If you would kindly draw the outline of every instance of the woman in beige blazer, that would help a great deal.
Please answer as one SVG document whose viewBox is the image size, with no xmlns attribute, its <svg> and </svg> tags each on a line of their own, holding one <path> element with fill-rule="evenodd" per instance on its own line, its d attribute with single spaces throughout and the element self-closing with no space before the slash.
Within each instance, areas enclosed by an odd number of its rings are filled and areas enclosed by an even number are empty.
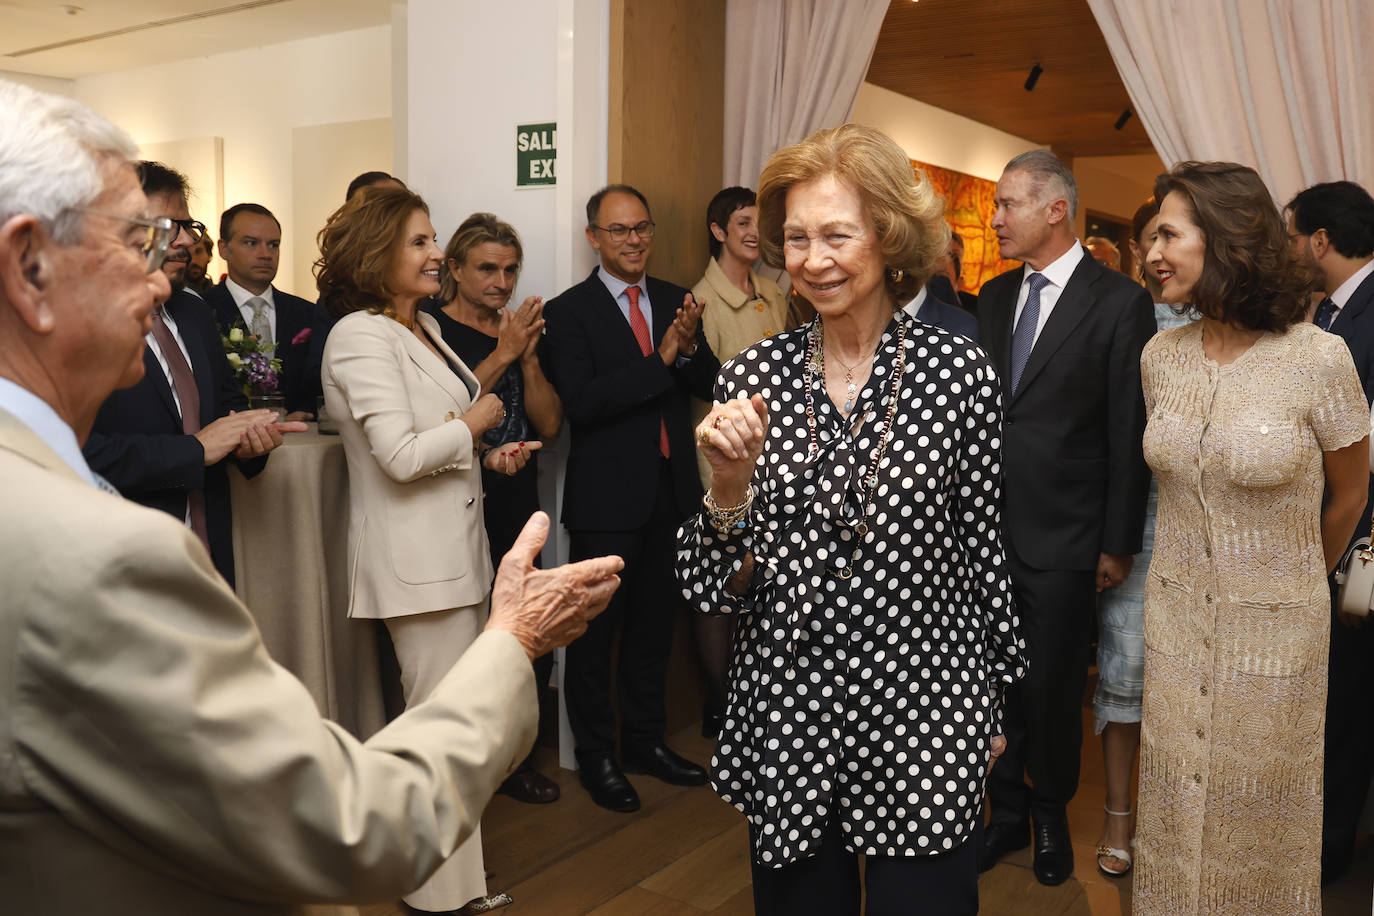
<svg viewBox="0 0 1374 916">
<path fill-rule="evenodd" d="M 350 473 L 349 565 L 351 617 L 384 619 L 396 647 L 407 706 L 421 702 L 482 630 L 493 572 L 484 529 L 480 465 L 510 474 L 522 467 L 539 443 L 512 443 L 481 453 L 479 437 L 501 420 L 505 411 L 496 395 L 481 395 L 477 378 L 443 342 L 434 318 L 417 310 L 420 301 L 438 292 L 442 257 L 424 200 L 405 189 L 382 189 L 354 199 L 333 214 L 320 234 L 321 257 L 315 265 L 322 304 L 340 320 L 330 332 L 324 351 L 322 378 L 327 413 L 338 421 Z M 405 899 L 410 908 L 429 913 L 480 913 L 511 902 L 507 895 L 486 896 L 480 834 L 477 830 L 423 887 Z"/>
</svg>

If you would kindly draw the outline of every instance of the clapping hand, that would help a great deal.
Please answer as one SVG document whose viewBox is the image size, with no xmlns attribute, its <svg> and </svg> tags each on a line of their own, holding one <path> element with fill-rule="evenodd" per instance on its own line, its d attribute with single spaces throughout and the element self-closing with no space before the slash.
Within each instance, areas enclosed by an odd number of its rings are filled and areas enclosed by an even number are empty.
<svg viewBox="0 0 1374 916">
<path fill-rule="evenodd" d="M 550 523 L 547 513 L 536 512 L 530 518 L 512 548 L 501 561 L 491 595 L 490 615 L 485 629 L 513 632 L 532 660 L 554 648 L 565 646 L 586 630 L 588 620 L 603 611 L 620 582 L 617 574 L 624 566 L 620 557 L 609 556 L 573 563 L 547 570 L 538 569 L 532 564 L 548 535 Z"/>
<path fill-rule="evenodd" d="M 459 419 L 468 425 L 474 441 L 480 438 L 484 433 L 500 424 L 505 419 L 505 410 L 502 401 L 495 394 L 489 393 L 479 398 Z"/>
<path fill-rule="evenodd" d="M 698 327 L 704 306 L 696 302 L 689 292 L 684 298 L 683 305 L 676 313 L 672 329 L 679 337 L 678 350 L 680 355 L 687 357 L 693 356 L 696 347 Z"/>
<path fill-rule="evenodd" d="M 503 363 L 508 364 L 523 358 L 532 351 L 542 333 L 545 321 L 542 317 L 543 299 L 537 296 L 530 296 L 516 309 L 504 309 L 501 314 L 496 351 Z"/>
<path fill-rule="evenodd" d="M 488 451 L 482 460 L 483 466 L 493 471 L 512 477 L 527 464 L 533 452 L 542 448 L 542 442 L 538 441 L 507 442 Z"/>
</svg>

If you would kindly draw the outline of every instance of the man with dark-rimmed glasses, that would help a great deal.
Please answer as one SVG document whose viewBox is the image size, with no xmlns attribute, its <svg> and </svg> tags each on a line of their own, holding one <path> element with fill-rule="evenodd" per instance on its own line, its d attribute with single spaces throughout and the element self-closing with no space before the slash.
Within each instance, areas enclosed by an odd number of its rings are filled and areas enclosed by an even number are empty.
<svg viewBox="0 0 1374 916">
<path fill-rule="evenodd" d="M 232 585 L 234 573 L 227 462 L 233 460 L 249 478 L 263 470 L 267 453 L 282 443 L 282 432 L 304 430 L 304 424 L 279 424 L 274 411 L 248 409 L 247 399 L 237 386 L 208 305 L 183 288 L 192 247 L 205 235 L 205 226 L 189 217 L 186 181 L 181 174 L 158 162 L 141 162 L 139 174 L 154 226 L 149 258 L 157 258 L 173 292 L 154 312 L 152 331 L 145 337 L 143 379 L 132 387 L 114 392 L 102 405 L 83 450 L 88 465 L 127 498 L 182 519 L 208 549 L 220 574 Z"/>
<path fill-rule="evenodd" d="M 586 237 L 601 262 L 589 277 L 545 305 L 546 345 L 554 384 L 571 428 L 562 519 L 570 534 L 571 558 L 611 551 L 625 559 L 624 581 L 605 614 L 567 651 L 564 691 L 582 782 L 598 805 L 620 812 L 636 811 L 641 802 L 623 772 L 642 772 L 677 785 L 703 785 L 704 770 L 673 752 L 664 744 L 666 667 L 677 617 L 683 604 L 673 573 L 676 531 L 682 520 L 697 509 L 701 495 L 690 414 L 690 395 L 710 401 L 719 364 L 700 332 L 701 308 L 685 289 L 646 275 L 655 229 L 645 196 L 630 186 L 612 184 L 588 200 Z M 609 692 L 613 666 L 619 700 L 620 757 L 615 754 L 617 723 Z M 613 664 L 612 647 L 617 629 L 620 635 L 618 656 Z"/>
</svg>

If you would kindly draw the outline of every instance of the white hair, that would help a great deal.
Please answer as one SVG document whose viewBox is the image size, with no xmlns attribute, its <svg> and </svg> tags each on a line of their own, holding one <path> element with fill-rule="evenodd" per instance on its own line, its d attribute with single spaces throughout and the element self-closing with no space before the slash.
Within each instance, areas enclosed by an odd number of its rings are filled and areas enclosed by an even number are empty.
<svg viewBox="0 0 1374 916">
<path fill-rule="evenodd" d="M 11 81 L 0 79 L 0 224 L 22 213 L 35 217 L 60 245 L 79 242 L 83 220 L 79 210 L 91 204 L 105 190 L 100 165 L 107 156 L 127 162 L 137 158 L 137 146 L 126 132 L 72 99 L 39 91 Z"/>
</svg>

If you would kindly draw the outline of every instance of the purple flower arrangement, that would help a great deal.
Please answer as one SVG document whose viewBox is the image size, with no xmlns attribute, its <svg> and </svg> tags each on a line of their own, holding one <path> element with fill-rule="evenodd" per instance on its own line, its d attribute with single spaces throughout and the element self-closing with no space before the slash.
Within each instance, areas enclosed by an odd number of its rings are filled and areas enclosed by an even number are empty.
<svg viewBox="0 0 1374 916">
<path fill-rule="evenodd" d="M 275 345 L 262 343 L 256 336 L 246 333 L 243 328 L 235 327 L 221 337 L 228 361 L 234 370 L 236 382 L 245 395 L 251 397 L 277 393 L 280 380 L 281 360 L 274 356 Z"/>
</svg>

